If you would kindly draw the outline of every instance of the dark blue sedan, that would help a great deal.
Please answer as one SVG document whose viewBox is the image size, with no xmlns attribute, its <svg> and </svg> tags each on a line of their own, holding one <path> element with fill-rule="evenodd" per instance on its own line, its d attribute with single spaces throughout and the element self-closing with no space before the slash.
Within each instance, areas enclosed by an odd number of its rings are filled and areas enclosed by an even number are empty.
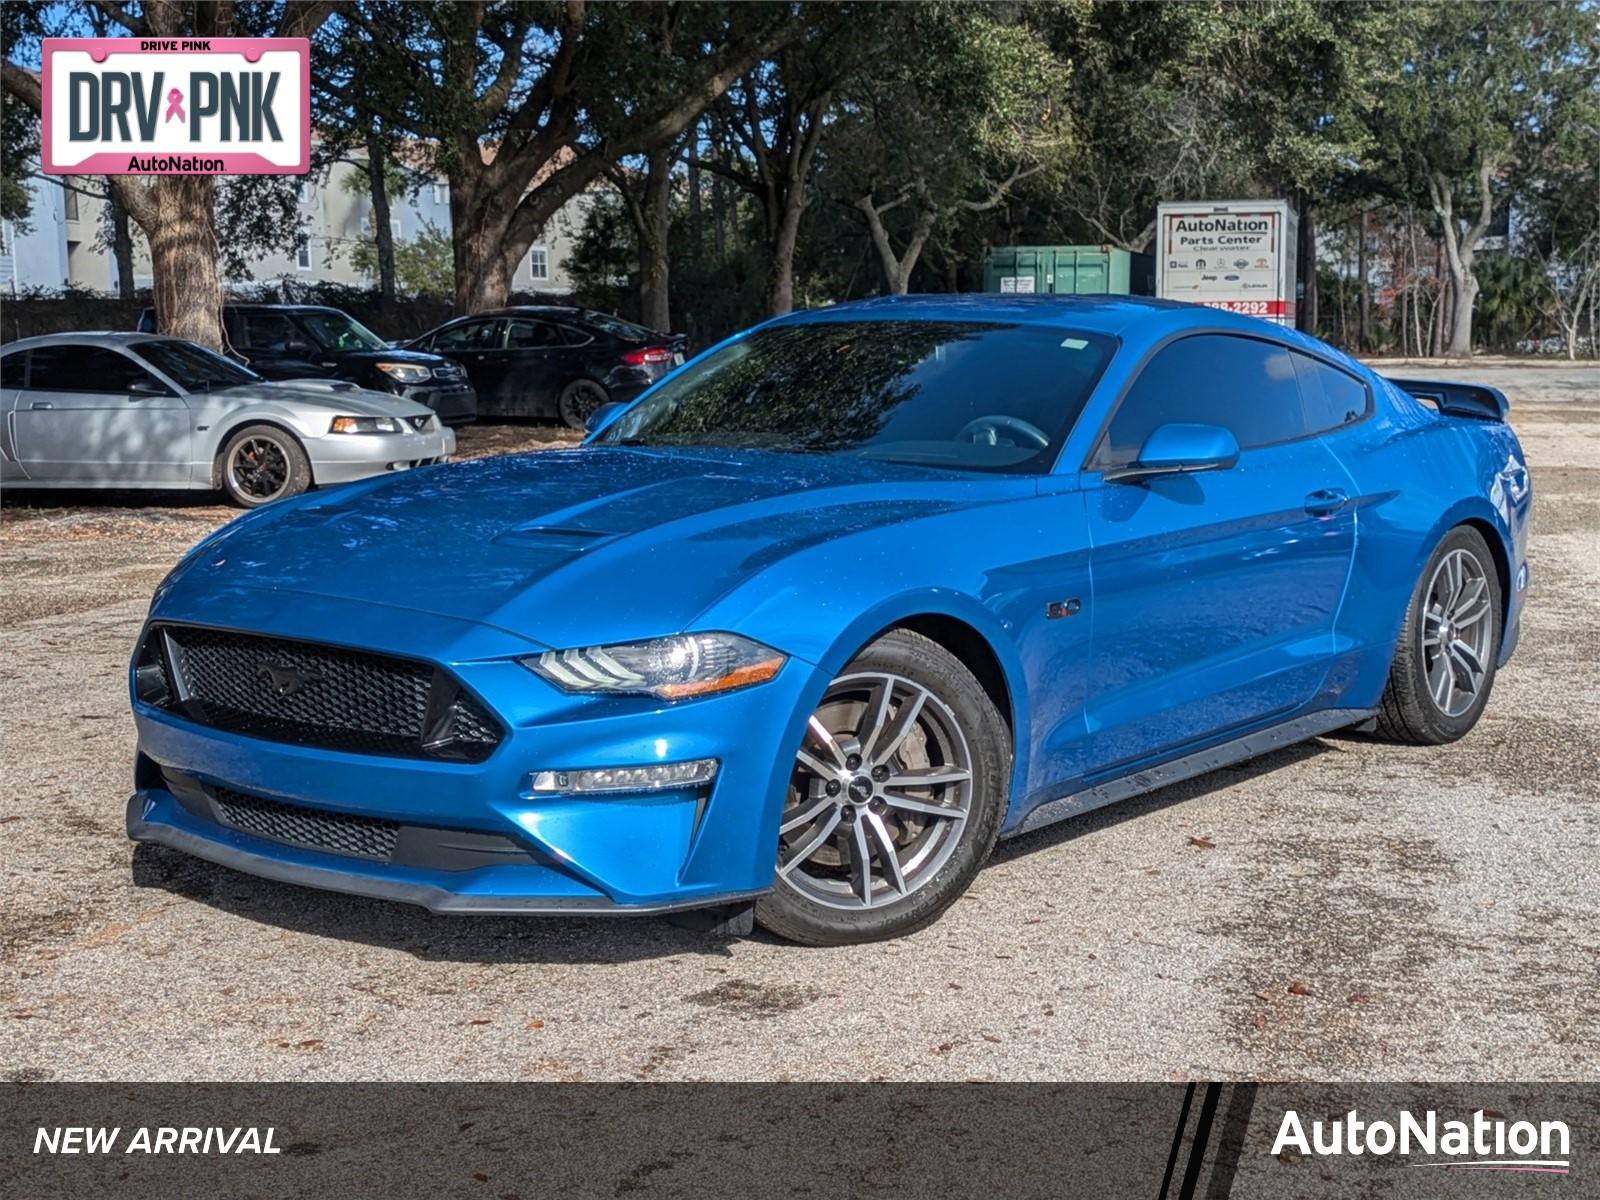
<svg viewBox="0 0 1600 1200">
<path fill-rule="evenodd" d="M 895 936 L 929 923 L 967 887 L 998 839 L 1302 739 L 1356 726 L 1408 743 L 1447 743 L 1472 729 L 1514 644 L 1527 577 L 1529 478 L 1499 392 L 1470 384 L 1387 380 L 1317 341 L 1254 320 L 1202 308 L 1127 298 L 924 297 L 853 304 L 776 319 L 717 346 L 600 421 L 583 448 L 443 465 L 291 500 L 240 518 L 193 549 L 158 589 L 131 668 L 139 746 L 129 834 L 270 878 L 417 903 L 438 911 L 636 913 L 705 908 L 702 923 L 737 931 L 754 918 L 783 936 L 818 945 Z"/>
</svg>

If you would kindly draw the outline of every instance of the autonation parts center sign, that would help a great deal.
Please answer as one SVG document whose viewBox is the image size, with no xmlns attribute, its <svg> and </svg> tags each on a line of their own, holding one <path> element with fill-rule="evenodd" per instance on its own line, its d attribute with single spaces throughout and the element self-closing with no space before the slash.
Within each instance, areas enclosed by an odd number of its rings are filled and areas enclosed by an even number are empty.
<svg viewBox="0 0 1600 1200">
<path fill-rule="evenodd" d="M 1164 298 L 1198 303 L 1292 325 L 1294 321 L 1298 233 L 1297 215 L 1286 201 L 1169 202 L 1158 205 L 1157 294 Z"/>
<path fill-rule="evenodd" d="M 42 46 L 43 171 L 58 174 L 303 174 L 309 169 L 309 41 L 302 38 L 46 38 Z"/>
</svg>

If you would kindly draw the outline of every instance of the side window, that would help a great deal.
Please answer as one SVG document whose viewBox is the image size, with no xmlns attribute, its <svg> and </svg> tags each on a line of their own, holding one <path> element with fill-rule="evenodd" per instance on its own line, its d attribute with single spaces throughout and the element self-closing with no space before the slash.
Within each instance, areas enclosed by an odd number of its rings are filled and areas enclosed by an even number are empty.
<svg viewBox="0 0 1600 1200">
<path fill-rule="evenodd" d="M 1158 426 L 1170 423 L 1196 423 L 1226 427 L 1246 450 L 1298 438 L 1307 432 L 1295 368 L 1288 350 L 1268 341 L 1224 335 L 1195 335 L 1169 344 L 1147 363 L 1125 395 L 1093 461 L 1098 467 L 1121 465 L 1134 461 L 1147 436 Z"/>
<path fill-rule="evenodd" d="M 27 350 L 6 355 L 0 359 L 0 389 L 20 389 L 26 387 Z"/>
<path fill-rule="evenodd" d="M 514 349 L 536 349 L 557 346 L 561 344 L 559 331 L 551 325 L 541 322 L 526 320 L 511 320 L 508 326 L 507 347 Z"/>
<path fill-rule="evenodd" d="M 54 345 L 31 350 L 30 390 L 114 394 L 127 392 L 134 382 L 157 382 L 145 370 L 126 356 L 105 348 L 76 345 Z"/>
<path fill-rule="evenodd" d="M 269 312 L 247 312 L 242 315 L 243 346 L 256 351 L 286 351 L 291 344 L 309 342 L 306 336 L 285 314 Z"/>
<path fill-rule="evenodd" d="M 581 346 L 590 344 L 595 340 L 593 335 L 581 329 L 572 326 L 562 325 L 560 329 L 560 335 L 564 343 L 568 346 Z"/>
<path fill-rule="evenodd" d="M 432 349 L 441 352 L 498 349 L 499 322 L 494 320 L 465 321 L 440 331 L 433 340 Z"/>
<path fill-rule="evenodd" d="M 1366 384 L 1349 374 L 1303 354 L 1292 353 L 1303 401 L 1308 432 L 1324 432 L 1361 420 L 1369 411 L 1370 396 Z"/>
</svg>

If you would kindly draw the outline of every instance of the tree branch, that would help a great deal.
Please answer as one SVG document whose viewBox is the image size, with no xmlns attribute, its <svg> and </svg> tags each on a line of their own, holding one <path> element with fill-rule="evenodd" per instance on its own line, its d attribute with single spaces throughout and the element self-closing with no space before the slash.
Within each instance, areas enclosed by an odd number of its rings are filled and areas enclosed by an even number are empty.
<svg viewBox="0 0 1600 1200">
<path fill-rule="evenodd" d="M 0 84 L 6 93 L 11 95 L 37 114 L 42 112 L 42 89 L 39 75 L 9 61 L 0 63 Z"/>
<path fill-rule="evenodd" d="M 142 16 L 134 16 L 129 11 L 127 5 L 116 0 L 91 0 L 92 6 L 112 21 L 126 29 L 135 36 L 144 36 L 148 30 Z"/>
</svg>

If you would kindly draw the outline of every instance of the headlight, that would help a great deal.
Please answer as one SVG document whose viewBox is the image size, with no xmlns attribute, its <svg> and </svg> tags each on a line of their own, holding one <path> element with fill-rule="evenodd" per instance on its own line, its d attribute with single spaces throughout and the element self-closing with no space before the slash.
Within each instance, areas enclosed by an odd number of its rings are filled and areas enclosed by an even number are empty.
<svg viewBox="0 0 1600 1200">
<path fill-rule="evenodd" d="M 402 432 L 401 424 L 398 419 L 390 417 L 352 416 L 335 416 L 331 422 L 330 433 L 339 434 L 397 434 Z"/>
<path fill-rule="evenodd" d="M 784 653 L 727 632 L 682 635 L 641 642 L 550 652 L 518 661 L 565 692 L 644 694 L 675 700 L 726 692 L 773 679 L 786 660 Z"/>
<path fill-rule="evenodd" d="M 376 364 L 376 368 L 402 384 L 414 384 L 424 382 L 431 378 L 432 372 L 430 368 L 416 364 L 383 362 Z"/>
</svg>

